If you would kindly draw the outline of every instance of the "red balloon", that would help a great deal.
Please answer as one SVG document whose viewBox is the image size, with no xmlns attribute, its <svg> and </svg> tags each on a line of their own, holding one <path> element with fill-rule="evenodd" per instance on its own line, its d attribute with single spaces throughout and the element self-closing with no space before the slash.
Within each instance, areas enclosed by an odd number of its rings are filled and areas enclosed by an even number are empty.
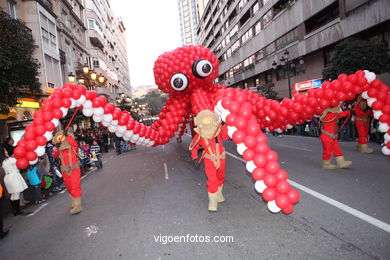
<svg viewBox="0 0 390 260">
<path fill-rule="evenodd" d="M 249 161 L 253 160 L 256 153 L 251 149 L 246 149 L 243 154 L 243 157 L 245 161 Z"/>
<path fill-rule="evenodd" d="M 247 119 L 243 117 L 238 117 L 235 121 L 236 128 L 240 130 L 246 129 L 247 125 Z"/>
<path fill-rule="evenodd" d="M 280 167 L 278 162 L 274 161 L 271 161 L 267 163 L 266 168 L 267 172 L 271 173 L 272 174 L 277 173 L 275 172 L 279 171 Z"/>
<path fill-rule="evenodd" d="M 67 88 L 63 89 L 63 96 L 67 98 L 73 97 L 72 96 L 73 90 L 70 88 Z"/>
<path fill-rule="evenodd" d="M 37 147 L 38 146 L 35 140 L 29 140 L 31 141 L 27 141 L 26 146 L 25 145 L 26 150 L 30 151 L 34 151 Z"/>
<path fill-rule="evenodd" d="M 277 193 L 275 189 L 271 188 L 267 187 L 269 188 L 264 189 L 263 193 L 262 194 L 263 199 L 267 201 L 270 201 L 275 200 Z"/>
<path fill-rule="evenodd" d="M 26 149 L 20 146 L 17 146 L 14 150 L 14 157 L 17 159 L 19 159 L 24 157 L 26 153 Z"/>
<path fill-rule="evenodd" d="M 235 114 L 231 114 L 233 113 L 229 114 L 226 118 L 226 122 L 228 126 L 232 126 L 235 125 L 235 121 L 238 116 Z"/>
<path fill-rule="evenodd" d="M 243 142 L 245 137 L 246 136 L 244 131 L 240 130 L 236 130 L 233 135 L 232 138 L 235 143 L 238 144 Z"/>
<path fill-rule="evenodd" d="M 62 105 L 62 100 L 59 98 L 54 98 L 51 103 L 52 103 L 52 107 L 55 108 L 60 108 Z"/>
<path fill-rule="evenodd" d="M 54 109 L 52 112 L 54 118 L 58 119 L 62 118 L 63 114 L 63 112 L 59 109 Z"/>
<path fill-rule="evenodd" d="M 287 180 L 288 176 L 287 172 L 285 170 L 281 169 L 276 173 L 275 172 L 275 177 L 276 177 L 278 181 L 282 181 Z"/>
<path fill-rule="evenodd" d="M 33 121 L 34 126 L 41 125 L 43 125 L 45 122 L 43 118 L 39 117 L 37 119 L 36 117 Z"/>
<path fill-rule="evenodd" d="M 256 137 L 256 142 L 259 143 L 266 143 L 267 141 L 267 137 L 264 133 L 260 132 L 259 133 Z"/>
<path fill-rule="evenodd" d="M 264 154 L 268 153 L 270 149 L 268 145 L 265 143 L 257 143 L 257 145 L 255 147 L 255 152 L 259 154 Z"/>
<path fill-rule="evenodd" d="M 282 211 L 283 213 L 288 214 L 292 213 L 294 209 L 294 207 L 291 203 L 288 207 L 282 209 Z"/>
<path fill-rule="evenodd" d="M 287 208 L 290 204 L 291 206 L 291 204 L 287 196 L 283 194 L 282 194 L 278 196 L 277 196 L 275 200 L 277 206 L 282 209 L 285 208 Z"/>
<path fill-rule="evenodd" d="M 39 125 L 35 127 L 34 131 L 37 136 L 39 136 L 43 135 L 46 131 L 45 127 L 43 125 Z"/>
<path fill-rule="evenodd" d="M 286 195 L 287 195 L 290 202 L 294 204 L 298 202 L 300 198 L 300 195 L 298 191 L 294 189 L 290 189 Z"/>
<path fill-rule="evenodd" d="M 37 156 L 36 152 L 32 151 L 28 151 L 26 154 L 26 159 L 29 161 L 34 161 L 37 157 Z"/>
<path fill-rule="evenodd" d="M 246 147 L 251 148 L 255 147 L 256 143 L 256 138 L 254 136 L 248 135 L 244 138 L 244 143 Z"/>
<path fill-rule="evenodd" d="M 55 127 L 54 123 L 50 122 L 46 122 L 44 126 L 45 126 L 46 130 L 47 131 L 51 132 L 52 131 L 56 128 Z"/>
<path fill-rule="evenodd" d="M 235 100 L 240 103 L 243 103 L 247 101 L 248 99 L 246 93 L 240 93 L 236 94 Z"/>
<path fill-rule="evenodd" d="M 267 160 L 265 156 L 266 155 L 260 154 L 256 154 L 254 157 L 253 161 L 256 166 L 261 168 L 262 167 L 266 166 L 267 162 Z"/>
<path fill-rule="evenodd" d="M 278 159 L 278 155 L 275 151 L 269 150 L 271 151 L 267 152 L 266 156 L 267 160 L 272 161 L 277 161 Z"/>
<path fill-rule="evenodd" d="M 45 137 L 41 135 L 42 136 L 37 136 L 35 140 L 37 143 L 37 145 L 42 146 L 46 145 L 46 143 L 47 141 Z"/>
<path fill-rule="evenodd" d="M 252 177 L 257 181 L 259 181 L 263 180 L 266 175 L 266 173 L 264 169 L 262 168 L 255 168 L 252 173 Z"/>
<path fill-rule="evenodd" d="M 375 101 L 372 105 L 372 109 L 375 110 L 381 110 L 384 105 L 384 103 L 380 101 Z"/>
<path fill-rule="evenodd" d="M 73 90 L 72 95 L 71 97 L 76 100 L 77 100 L 81 97 L 81 93 L 78 89 L 74 89 L 76 90 Z"/>
<path fill-rule="evenodd" d="M 268 176 L 267 174 L 264 178 L 264 181 L 265 185 L 272 188 L 275 187 L 278 181 L 276 177 L 274 175 L 270 174 Z"/>
<path fill-rule="evenodd" d="M 27 143 L 26 140 L 22 139 L 18 141 L 17 144 L 18 147 L 23 147 L 24 149 Z"/>
<path fill-rule="evenodd" d="M 114 111 L 115 107 L 115 105 L 111 103 L 109 103 L 105 105 L 104 110 L 104 114 L 108 114 Z"/>
<path fill-rule="evenodd" d="M 284 194 L 288 192 L 291 188 L 290 184 L 285 180 L 281 181 L 280 180 L 276 186 L 276 191 L 279 193 Z"/>
<path fill-rule="evenodd" d="M 329 108 L 329 102 L 325 99 L 320 99 L 319 102 L 319 106 L 323 109 L 327 108 L 328 106 Z"/>
<path fill-rule="evenodd" d="M 26 131 L 24 135 L 25 136 L 23 136 L 26 141 L 34 140 L 36 137 L 35 131 Z"/>
<path fill-rule="evenodd" d="M 86 87 L 83 85 L 77 85 L 77 90 L 80 91 L 81 94 L 85 94 L 86 92 Z"/>
<path fill-rule="evenodd" d="M 21 158 L 17 160 L 16 165 L 19 169 L 24 169 L 28 167 L 29 163 L 27 159 L 25 158 Z"/>
<path fill-rule="evenodd" d="M 252 114 L 252 108 L 250 107 L 241 107 L 240 112 L 239 110 L 239 115 L 244 118 L 247 119 L 249 119 Z"/>
<path fill-rule="evenodd" d="M 62 101 L 62 106 L 65 108 L 69 108 L 70 107 L 72 103 L 70 99 L 68 98 L 63 98 Z"/>
</svg>

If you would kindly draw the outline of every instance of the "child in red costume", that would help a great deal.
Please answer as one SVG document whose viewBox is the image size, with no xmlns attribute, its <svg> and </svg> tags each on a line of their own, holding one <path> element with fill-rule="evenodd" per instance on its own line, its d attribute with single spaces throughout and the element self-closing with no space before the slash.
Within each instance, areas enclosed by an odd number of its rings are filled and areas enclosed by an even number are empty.
<svg viewBox="0 0 390 260">
<path fill-rule="evenodd" d="M 369 130 L 370 122 L 370 118 L 368 117 L 372 117 L 372 111 L 368 108 L 366 100 L 361 100 L 357 105 L 355 109 L 355 122 L 359 138 L 358 139 L 358 143 L 356 146 L 356 150 L 357 150 L 363 153 L 372 153 L 374 149 L 368 148 L 368 143 L 367 138 Z"/>
<path fill-rule="evenodd" d="M 222 202 L 225 201 L 222 192 L 225 176 L 225 152 L 222 141 L 224 139 L 229 139 L 226 126 L 221 126 L 219 117 L 214 113 L 209 110 L 203 110 L 196 116 L 195 121 L 196 128 L 194 129 L 196 133 L 190 147 L 193 160 L 197 159 L 200 146 L 204 148 L 203 153 L 199 161 L 204 160 L 206 175 L 208 179 L 207 181 L 209 200 L 208 211 L 217 211 L 218 202 Z"/>
<path fill-rule="evenodd" d="M 324 111 L 321 115 L 320 119 L 321 123 L 321 133 L 320 138 L 322 142 L 323 146 L 323 163 L 322 167 L 326 169 L 347 168 L 352 165 L 352 161 L 345 161 L 343 154 L 339 146 L 338 141 L 338 128 L 337 123 L 338 119 L 350 115 L 350 111 L 341 112 L 339 106 L 335 107 L 329 108 Z M 334 155 L 338 166 L 331 164 L 331 156 L 332 152 Z"/>
<path fill-rule="evenodd" d="M 80 176 L 81 174 L 80 165 L 77 154 L 78 150 L 78 146 L 73 136 L 59 132 L 53 137 L 53 143 L 57 145 L 54 153 L 53 151 L 53 156 L 60 159 L 61 165 L 61 169 L 64 182 L 67 189 L 73 200 L 72 203 L 72 209 L 70 210 L 70 214 L 76 214 L 82 211 L 81 199 L 82 191 L 80 184 Z"/>
</svg>

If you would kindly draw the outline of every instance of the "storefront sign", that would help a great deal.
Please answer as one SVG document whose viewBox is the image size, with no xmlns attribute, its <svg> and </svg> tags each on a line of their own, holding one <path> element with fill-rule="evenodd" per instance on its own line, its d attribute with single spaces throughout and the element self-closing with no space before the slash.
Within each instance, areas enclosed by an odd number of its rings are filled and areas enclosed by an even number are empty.
<svg viewBox="0 0 390 260">
<path fill-rule="evenodd" d="M 40 104 L 38 102 L 28 101 L 20 101 L 21 103 L 16 105 L 17 107 L 30 108 L 40 108 Z"/>
<path fill-rule="evenodd" d="M 316 79 L 314 79 L 302 82 L 295 83 L 294 86 L 294 90 L 297 92 L 309 90 L 309 89 L 314 88 L 321 87 L 322 84 L 324 80 L 320 78 Z"/>
</svg>

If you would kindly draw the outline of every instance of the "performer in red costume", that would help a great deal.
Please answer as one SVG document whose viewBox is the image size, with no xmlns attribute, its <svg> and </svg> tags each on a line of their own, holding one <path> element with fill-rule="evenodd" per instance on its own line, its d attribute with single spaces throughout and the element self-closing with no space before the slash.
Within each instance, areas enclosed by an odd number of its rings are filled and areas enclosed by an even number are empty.
<svg viewBox="0 0 390 260">
<path fill-rule="evenodd" d="M 374 116 L 373 115 L 372 112 L 369 108 L 366 100 L 360 100 L 355 109 L 355 122 L 359 138 L 358 139 L 358 143 L 356 146 L 356 150 L 361 152 L 364 153 L 372 153 L 374 149 L 368 148 L 368 143 L 367 138 L 369 130 L 370 122 L 370 117 Z"/>
<path fill-rule="evenodd" d="M 82 211 L 81 199 L 82 191 L 80 184 L 80 173 L 81 175 L 80 164 L 77 155 L 78 147 L 77 143 L 72 135 L 62 132 L 58 132 L 53 139 L 53 143 L 56 144 L 56 152 L 52 155 L 59 158 L 61 163 L 61 169 L 64 182 L 67 189 L 72 198 L 72 207 L 69 214 L 76 214 Z"/>
<path fill-rule="evenodd" d="M 323 163 L 322 167 L 326 169 L 347 168 L 352 165 L 352 161 L 345 161 L 343 154 L 339 146 L 338 141 L 338 128 L 337 123 L 338 119 L 350 115 L 350 111 L 341 112 L 340 107 L 339 106 L 325 109 L 320 117 L 321 125 L 321 133 L 320 138 L 322 142 L 323 146 Z M 335 157 L 338 166 L 331 164 L 331 156 L 332 152 Z"/>
<path fill-rule="evenodd" d="M 203 110 L 195 117 L 194 122 L 196 126 L 194 129 L 196 133 L 194 138 L 190 146 L 193 161 L 198 158 L 198 149 L 202 146 L 204 150 L 199 162 L 204 158 L 205 170 L 208 179 L 207 181 L 209 201 L 208 210 L 211 211 L 216 212 L 218 207 L 218 203 L 225 201 L 222 192 L 225 176 L 225 152 L 222 141 L 224 139 L 229 139 L 226 126 L 221 126 L 221 121 L 218 115 L 209 110 Z"/>
</svg>

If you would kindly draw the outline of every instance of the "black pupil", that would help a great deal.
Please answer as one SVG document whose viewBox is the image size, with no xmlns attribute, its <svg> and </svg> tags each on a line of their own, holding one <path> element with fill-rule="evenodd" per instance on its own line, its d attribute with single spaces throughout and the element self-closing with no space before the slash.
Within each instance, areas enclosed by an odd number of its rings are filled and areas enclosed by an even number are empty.
<svg viewBox="0 0 390 260">
<path fill-rule="evenodd" d="M 209 73 L 211 71 L 211 67 L 210 64 L 204 64 L 202 67 L 203 74 L 204 73 Z"/>
<path fill-rule="evenodd" d="M 173 83 L 176 88 L 181 88 L 183 85 L 183 79 L 179 78 L 175 78 Z"/>
</svg>

